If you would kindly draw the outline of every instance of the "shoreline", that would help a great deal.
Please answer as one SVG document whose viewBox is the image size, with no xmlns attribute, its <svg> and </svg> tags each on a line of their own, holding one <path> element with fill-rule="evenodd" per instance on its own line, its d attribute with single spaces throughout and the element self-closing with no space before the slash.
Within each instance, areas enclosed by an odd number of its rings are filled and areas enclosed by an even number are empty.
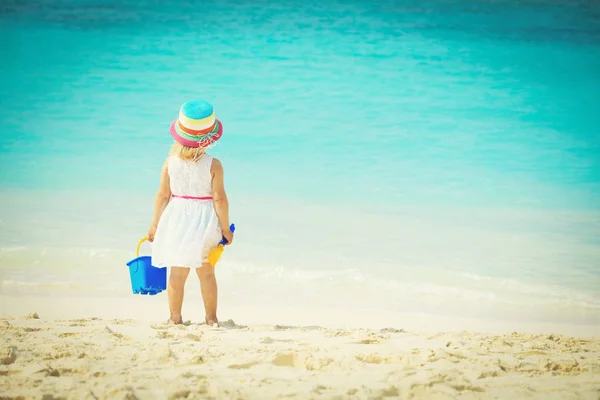
<svg viewBox="0 0 600 400">
<path fill-rule="evenodd" d="M 352 310 L 335 308 L 315 310 L 311 308 L 274 306 L 241 306 L 231 305 L 221 301 L 219 308 L 219 320 L 233 320 L 244 325 L 263 325 L 310 326 L 329 329 L 401 329 L 430 334 L 442 332 L 469 332 L 493 334 L 509 334 L 515 332 L 531 334 L 557 334 L 583 338 L 600 339 L 600 324 L 578 324 L 514 321 L 502 319 L 489 319 L 447 316 L 430 314 L 359 309 Z M 78 297 L 12 296 L 0 294 L 0 316 L 17 317 L 37 313 L 41 318 L 48 319 L 98 318 L 111 319 L 129 319 L 148 324 L 162 323 L 168 319 L 168 308 L 165 293 L 157 296 L 99 297 Z M 204 321 L 204 317 L 200 297 L 196 294 L 192 294 L 184 301 L 183 312 L 184 320 L 193 323 Z"/>
</svg>

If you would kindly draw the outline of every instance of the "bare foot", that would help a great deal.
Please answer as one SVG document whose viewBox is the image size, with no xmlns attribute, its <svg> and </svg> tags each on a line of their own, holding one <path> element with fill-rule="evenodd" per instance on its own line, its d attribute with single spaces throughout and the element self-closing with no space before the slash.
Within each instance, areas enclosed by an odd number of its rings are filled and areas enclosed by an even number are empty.
<svg viewBox="0 0 600 400">
<path fill-rule="evenodd" d="M 168 321 L 168 325 L 176 325 L 183 324 L 183 320 L 181 316 L 179 318 L 175 318 L 171 317 Z"/>
<path fill-rule="evenodd" d="M 213 327 L 219 327 L 219 324 L 217 319 L 216 318 L 212 319 L 214 318 L 208 319 L 210 318 L 205 318 L 205 321 L 208 326 Z"/>
</svg>

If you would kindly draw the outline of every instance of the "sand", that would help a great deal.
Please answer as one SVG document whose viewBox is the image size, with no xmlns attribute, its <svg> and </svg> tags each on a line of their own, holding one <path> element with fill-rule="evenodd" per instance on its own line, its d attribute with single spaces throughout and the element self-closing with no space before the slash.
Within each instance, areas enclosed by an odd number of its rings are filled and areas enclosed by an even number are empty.
<svg viewBox="0 0 600 400">
<path fill-rule="evenodd" d="M 33 314 L 0 317 L 1 346 L 0 399 L 267 399 L 284 398 L 309 399 L 375 399 L 390 398 L 413 399 L 600 399 L 600 338 L 574 337 L 556 334 L 450 332 L 422 333 L 395 328 L 371 329 L 349 328 L 340 329 L 311 326 L 258 325 L 242 326 L 228 319 L 218 329 L 195 323 L 178 326 L 124 319 L 97 318 L 45 319 L 43 315 Z"/>
</svg>

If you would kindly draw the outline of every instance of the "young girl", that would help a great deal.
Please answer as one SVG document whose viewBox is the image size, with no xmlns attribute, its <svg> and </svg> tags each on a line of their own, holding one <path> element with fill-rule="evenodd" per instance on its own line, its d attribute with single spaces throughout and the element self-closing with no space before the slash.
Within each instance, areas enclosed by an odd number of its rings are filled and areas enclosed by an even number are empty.
<svg viewBox="0 0 600 400">
<path fill-rule="evenodd" d="M 205 310 L 205 323 L 210 326 L 218 326 L 217 311 L 217 285 L 214 273 L 214 267 L 208 261 L 208 252 L 216 247 L 223 237 L 231 244 L 234 237 L 230 229 L 228 200 L 224 189 L 223 168 L 221 162 L 206 153 L 206 149 L 221 137 L 223 129 L 221 122 L 216 118 L 212 105 L 202 100 L 191 100 L 182 105 L 178 119 L 171 124 L 170 132 L 175 140 L 170 155 L 163 164 L 160 185 L 155 199 L 154 216 L 148 234 L 149 241 L 154 243 L 152 247 L 152 264 L 156 267 L 171 267 L 167 291 L 170 313 L 169 324 L 183 324 L 181 312 L 184 293 L 184 286 L 191 268 L 195 269 L 200 281 Z"/>
</svg>

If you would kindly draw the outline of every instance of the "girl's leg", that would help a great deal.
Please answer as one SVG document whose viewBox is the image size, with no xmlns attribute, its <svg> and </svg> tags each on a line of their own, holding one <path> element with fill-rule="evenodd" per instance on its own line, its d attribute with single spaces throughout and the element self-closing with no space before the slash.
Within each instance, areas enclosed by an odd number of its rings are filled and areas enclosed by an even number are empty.
<svg viewBox="0 0 600 400">
<path fill-rule="evenodd" d="M 200 280 L 201 289 L 205 310 L 205 320 L 207 325 L 211 326 L 218 323 L 217 314 L 217 303 L 218 291 L 217 284 L 214 272 L 214 267 L 208 263 L 203 263 L 201 268 L 195 269 Z"/>
<path fill-rule="evenodd" d="M 184 289 L 185 283 L 190 271 L 189 268 L 177 267 L 171 267 L 171 270 L 168 285 L 168 298 L 170 313 L 170 319 L 169 323 L 176 324 L 182 324 L 183 322 L 181 312 L 184 294 Z"/>
</svg>

